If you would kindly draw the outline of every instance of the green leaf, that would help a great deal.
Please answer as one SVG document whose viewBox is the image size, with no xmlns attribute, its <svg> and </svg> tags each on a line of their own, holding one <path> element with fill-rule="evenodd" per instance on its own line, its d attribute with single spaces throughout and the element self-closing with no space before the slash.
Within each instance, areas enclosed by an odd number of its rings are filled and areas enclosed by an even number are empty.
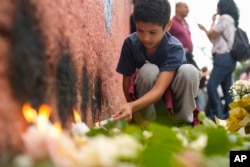
<svg viewBox="0 0 250 167">
<path fill-rule="evenodd" d="M 174 166 L 173 155 L 175 153 L 176 153 L 181 150 L 182 146 L 181 142 L 177 139 L 175 132 L 173 132 L 170 128 L 166 126 L 162 126 L 158 124 L 151 124 L 149 127 L 149 131 L 153 133 L 153 135 L 148 141 L 145 150 L 142 155 L 141 162 L 142 160 L 142 166 L 147 167 L 152 167 L 165 166 L 169 167 Z"/>
<path fill-rule="evenodd" d="M 229 156 L 210 156 L 205 158 L 207 159 L 205 161 L 207 162 L 205 162 L 207 167 L 228 167 L 230 166 L 229 161 L 230 163 Z"/>
<path fill-rule="evenodd" d="M 204 151 L 206 155 L 227 155 L 229 153 L 230 147 L 231 144 L 230 144 L 227 132 L 225 129 L 225 128 L 219 126 L 216 128 L 209 128 L 207 129 L 208 141 L 207 145 Z"/>
<path fill-rule="evenodd" d="M 98 128 L 94 128 L 90 130 L 90 131 L 86 133 L 86 136 L 91 137 L 93 137 L 100 134 L 107 135 L 108 137 L 109 133 L 106 129 L 99 127 Z"/>
</svg>

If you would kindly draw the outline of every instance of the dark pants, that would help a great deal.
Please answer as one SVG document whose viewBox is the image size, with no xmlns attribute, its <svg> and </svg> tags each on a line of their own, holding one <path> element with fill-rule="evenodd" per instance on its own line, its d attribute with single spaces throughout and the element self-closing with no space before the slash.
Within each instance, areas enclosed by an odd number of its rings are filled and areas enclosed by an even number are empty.
<svg viewBox="0 0 250 167">
<path fill-rule="evenodd" d="M 200 70 L 198 66 L 193 58 L 193 54 L 191 52 L 187 51 L 186 52 L 186 59 L 188 64 L 192 64 L 193 65 L 199 70 Z"/>
<path fill-rule="evenodd" d="M 232 97 L 231 96 L 228 92 L 232 84 L 232 74 L 234 70 L 236 65 L 236 61 L 233 59 L 229 53 L 225 53 L 227 54 L 218 54 L 213 56 L 213 68 L 208 81 L 207 85 L 207 89 L 209 100 L 210 106 L 209 113 L 211 118 L 214 119 L 214 116 L 216 116 L 220 119 L 227 119 L 229 115 L 228 110 L 229 112 L 229 105 L 232 101 Z M 221 98 L 218 92 L 218 88 L 220 84 L 221 86 L 223 95 L 225 102 L 224 107 L 222 104 Z"/>
</svg>

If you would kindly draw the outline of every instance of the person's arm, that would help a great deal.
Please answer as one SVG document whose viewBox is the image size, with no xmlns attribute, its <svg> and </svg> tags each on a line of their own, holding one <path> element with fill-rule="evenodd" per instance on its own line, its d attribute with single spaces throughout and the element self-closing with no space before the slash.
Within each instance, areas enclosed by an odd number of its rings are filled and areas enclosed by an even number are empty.
<svg viewBox="0 0 250 167">
<path fill-rule="evenodd" d="M 173 80 L 175 74 L 175 70 L 173 71 L 165 71 L 160 73 L 153 87 L 150 91 L 140 98 L 134 101 L 126 103 L 127 104 L 122 105 L 120 109 L 115 113 L 112 116 L 112 117 L 114 121 L 124 119 L 128 121 L 130 121 L 132 118 L 132 114 L 149 105 L 152 104 L 157 101 L 162 97 L 166 90 L 170 85 L 172 80 Z"/>
<path fill-rule="evenodd" d="M 214 14 L 212 18 L 212 22 L 211 26 L 209 30 L 206 29 L 203 25 L 199 24 L 198 25 L 199 28 L 204 31 L 211 42 L 221 34 L 219 33 L 213 29 L 213 27 L 215 23 L 215 21 L 217 14 Z"/>
</svg>

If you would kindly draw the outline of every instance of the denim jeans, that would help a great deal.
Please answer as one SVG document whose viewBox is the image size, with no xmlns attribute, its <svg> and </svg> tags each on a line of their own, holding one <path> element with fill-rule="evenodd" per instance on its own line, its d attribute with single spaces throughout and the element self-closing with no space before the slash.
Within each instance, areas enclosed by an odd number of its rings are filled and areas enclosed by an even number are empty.
<svg viewBox="0 0 250 167">
<path fill-rule="evenodd" d="M 213 56 L 213 68 L 208 81 L 207 85 L 207 89 L 209 100 L 210 106 L 209 112 L 210 116 L 214 121 L 214 116 L 216 116 L 220 119 L 227 119 L 229 115 L 229 105 L 232 101 L 232 97 L 231 96 L 228 92 L 232 84 L 232 74 L 235 68 L 236 64 L 236 62 L 229 53 L 224 53 L 226 54 L 217 54 Z M 218 89 L 219 85 L 221 86 L 224 100 L 225 100 L 225 104 L 223 106 L 222 103 L 221 98 L 219 94 Z"/>
<path fill-rule="evenodd" d="M 206 90 L 200 88 L 198 92 L 198 95 L 196 99 L 197 106 L 198 106 L 200 110 L 205 112 L 207 108 L 208 101 L 208 97 L 207 92 Z"/>
</svg>

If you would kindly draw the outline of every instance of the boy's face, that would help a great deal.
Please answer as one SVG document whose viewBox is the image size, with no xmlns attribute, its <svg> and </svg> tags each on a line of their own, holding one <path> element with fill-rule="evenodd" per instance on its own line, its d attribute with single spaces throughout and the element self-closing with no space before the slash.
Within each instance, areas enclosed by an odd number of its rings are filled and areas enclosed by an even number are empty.
<svg viewBox="0 0 250 167">
<path fill-rule="evenodd" d="M 146 22 L 137 22 L 136 25 L 137 31 L 137 35 L 141 42 L 142 42 L 146 49 L 156 49 L 159 45 L 165 33 L 165 29 L 163 29 L 163 27 L 157 24 L 150 23 Z"/>
</svg>

